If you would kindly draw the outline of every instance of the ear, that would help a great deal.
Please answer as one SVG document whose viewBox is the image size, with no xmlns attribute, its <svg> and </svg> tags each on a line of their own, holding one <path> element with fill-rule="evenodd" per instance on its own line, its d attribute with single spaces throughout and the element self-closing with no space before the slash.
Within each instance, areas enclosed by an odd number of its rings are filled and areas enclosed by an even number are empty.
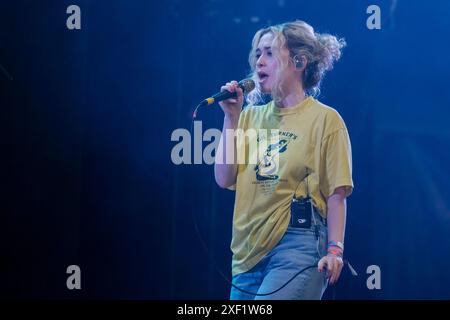
<svg viewBox="0 0 450 320">
<path fill-rule="evenodd" d="M 294 63 L 295 68 L 299 70 L 303 70 L 306 65 L 306 58 L 304 56 L 300 56 L 296 55 L 292 58 Z"/>
</svg>

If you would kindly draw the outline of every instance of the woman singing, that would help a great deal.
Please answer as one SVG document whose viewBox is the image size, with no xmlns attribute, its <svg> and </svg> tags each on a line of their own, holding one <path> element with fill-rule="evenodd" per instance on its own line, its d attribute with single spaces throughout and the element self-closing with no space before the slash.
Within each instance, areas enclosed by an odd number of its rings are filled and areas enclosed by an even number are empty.
<svg viewBox="0 0 450 320">
<path fill-rule="evenodd" d="M 233 253 L 232 265 L 233 283 L 230 299 L 321 299 L 329 281 L 332 285 L 338 280 L 343 266 L 344 239 L 346 218 L 346 199 L 353 191 L 351 152 L 351 147 L 346 125 L 337 111 L 315 99 L 325 73 L 332 69 L 334 62 L 340 58 L 345 42 L 331 35 L 316 33 L 310 25 L 302 21 L 295 21 L 262 29 L 255 34 L 249 56 L 249 61 L 256 86 L 247 96 L 248 107 L 242 109 L 244 100 L 242 90 L 236 81 L 229 82 L 220 89 L 238 93 L 237 97 L 220 102 L 224 115 L 223 131 L 216 156 L 215 179 L 220 187 L 236 190 L 231 248 Z M 244 138 L 231 138 L 226 133 L 229 129 L 244 132 Z M 270 96 L 271 100 L 267 104 L 259 105 L 262 95 Z M 250 130 L 257 134 L 245 134 Z M 236 160 L 244 156 L 242 163 Z M 257 159 L 252 163 L 252 156 Z"/>
</svg>

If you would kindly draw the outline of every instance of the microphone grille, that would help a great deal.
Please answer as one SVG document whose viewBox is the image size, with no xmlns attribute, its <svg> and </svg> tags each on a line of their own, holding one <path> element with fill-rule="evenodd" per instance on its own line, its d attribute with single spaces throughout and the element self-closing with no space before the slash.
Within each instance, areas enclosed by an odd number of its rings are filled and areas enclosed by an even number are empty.
<svg viewBox="0 0 450 320">
<path fill-rule="evenodd" d="M 241 87 L 245 94 L 251 91 L 255 88 L 255 83 L 252 79 L 248 78 L 246 79 L 244 79 L 239 82 L 239 86 Z"/>
</svg>

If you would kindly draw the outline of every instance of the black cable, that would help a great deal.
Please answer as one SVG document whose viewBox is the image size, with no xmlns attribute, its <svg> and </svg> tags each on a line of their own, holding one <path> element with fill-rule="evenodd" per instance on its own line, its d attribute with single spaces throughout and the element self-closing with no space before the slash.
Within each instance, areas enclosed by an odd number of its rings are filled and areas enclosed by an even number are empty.
<svg viewBox="0 0 450 320">
<path fill-rule="evenodd" d="M 217 272 L 220 274 L 223 279 L 233 287 L 241 292 L 257 296 L 265 296 L 273 294 L 279 291 L 289 284 L 292 280 L 305 271 L 311 268 L 317 267 L 318 260 L 315 264 L 306 267 L 301 270 L 288 280 L 287 282 L 277 289 L 271 292 L 267 293 L 256 293 L 250 292 L 240 288 L 231 282 L 223 273 L 217 265 L 211 253 L 201 235 L 196 219 L 194 212 L 192 212 L 192 218 L 195 230 L 198 237 L 205 251 L 212 263 Z M 193 113 L 190 129 L 190 133 L 192 136 L 193 132 L 192 131 L 197 114 L 198 108 L 203 104 L 199 104 L 195 109 Z"/>
<path fill-rule="evenodd" d="M 212 255 L 202 237 L 200 232 L 196 220 L 194 212 L 192 216 L 195 229 L 201 243 L 208 256 L 213 264 L 214 267 L 219 274 L 233 287 L 242 292 L 253 295 L 258 296 L 265 296 L 273 294 L 279 291 L 289 284 L 292 280 L 305 271 L 311 268 L 316 268 L 318 260 L 315 264 L 306 267 L 301 270 L 291 277 L 287 282 L 277 289 L 271 292 L 267 293 L 254 293 L 240 288 L 231 282 L 223 273 L 217 265 Z"/>
<path fill-rule="evenodd" d="M 315 264 L 306 267 L 302 269 L 289 279 L 287 282 L 277 289 L 271 292 L 267 293 L 254 293 L 240 288 L 232 283 L 223 273 L 217 265 L 214 259 L 205 242 L 202 237 L 198 227 L 195 214 L 192 211 L 192 217 L 195 230 L 198 237 L 205 251 L 212 263 L 217 272 L 221 275 L 222 278 L 233 287 L 241 292 L 257 296 L 265 296 L 273 294 L 279 291 L 289 284 L 292 280 L 305 271 L 311 268 L 317 267 L 319 261 L 316 261 Z M 200 103 L 195 109 L 193 113 L 190 130 L 190 134 L 193 134 L 192 130 L 197 114 L 197 110 L 204 104 Z M 343 263 L 348 266 L 353 276 L 357 276 L 357 273 L 346 259 L 343 259 Z M 335 290 L 333 290 L 333 299 L 335 299 Z"/>
</svg>

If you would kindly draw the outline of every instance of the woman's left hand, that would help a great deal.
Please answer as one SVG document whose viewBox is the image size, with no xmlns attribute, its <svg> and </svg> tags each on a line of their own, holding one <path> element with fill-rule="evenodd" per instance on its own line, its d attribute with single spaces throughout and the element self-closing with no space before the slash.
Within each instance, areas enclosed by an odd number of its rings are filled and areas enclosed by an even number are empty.
<svg viewBox="0 0 450 320">
<path fill-rule="evenodd" d="M 338 280 L 340 276 L 343 266 L 344 265 L 342 257 L 336 256 L 338 255 L 328 254 L 321 259 L 318 264 L 318 270 L 319 272 L 328 271 L 327 275 L 329 278 L 330 284 L 335 284 Z"/>
</svg>

